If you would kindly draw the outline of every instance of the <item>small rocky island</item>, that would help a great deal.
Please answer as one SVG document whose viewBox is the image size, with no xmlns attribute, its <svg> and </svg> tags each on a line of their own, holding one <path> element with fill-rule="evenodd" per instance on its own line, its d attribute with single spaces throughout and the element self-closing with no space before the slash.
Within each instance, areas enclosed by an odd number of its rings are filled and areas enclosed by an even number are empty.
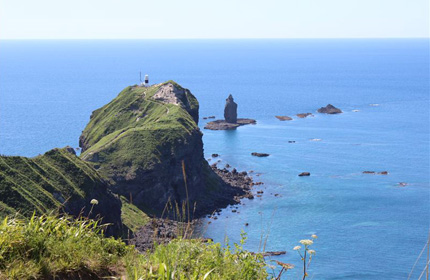
<svg viewBox="0 0 430 280">
<path fill-rule="evenodd" d="M 224 120 L 217 120 L 210 122 L 206 124 L 205 129 L 216 130 L 231 130 L 235 129 L 240 126 L 250 124 L 255 124 L 256 120 L 244 118 L 237 118 L 237 109 L 238 105 L 234 101 L 231 93 L 226 100 L 226 103 L 224 111 Z"/>
<path fill-rule="evenodd" d="M 281 121 L 288 121 L 293 120 L 291 117 L 287 116 L 274 116 Z"/>
<path fill-rule="evenodd" d="M 343 113 L 342 110 L 341 110 L 330 104 L 329 103 L 326 107 L 322 107 L 316 111 L 320 112 L 318 113 L 332 114 L 336 114 Z"/>
</svg>

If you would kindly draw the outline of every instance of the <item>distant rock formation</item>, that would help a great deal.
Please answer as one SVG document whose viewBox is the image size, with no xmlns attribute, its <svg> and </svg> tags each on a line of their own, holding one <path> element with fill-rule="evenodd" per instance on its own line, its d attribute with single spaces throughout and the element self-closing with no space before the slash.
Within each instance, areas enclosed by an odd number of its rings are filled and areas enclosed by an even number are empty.
<svg viewBox="0 0 430 280">
<path fill-rule="evenodd" d="M 230 94 L 226 100 L 226 102 L 224 112 L 224 117 L 226 122 L 231 123 L 237 123 L 237 103 L 235 103 L 233 98 L 231 94 Z"/>
<path fill-rule="evenodd" d="M 265 153 L 260 153 L 255 152 L 251 153 L 252 156 L 261 157 L 267 157 L 271 154 Z"/>
<path fill-rule="evenodd" d="M 250 124 L 255 124 L 257 120 L 242 118 L 237 118 L 237 105 L 234 101 L 231 93 L 226 100 L 226 103 L 224 111 L 224 116 L 225 120 L 217 120 L 210 122 L 208 122 L 204 128 L 212 130 L 231 130 L 235 129 L 240 126 Z"/>
<path fill-rule="evenodd" d="M 316 111 L 320 112 L 319 113 L 331 114 L 335 114 L 344 113 L 339 109 L 330 104 L 329 103 L 326 107 L 322 107 Z"/>
<path fill-rule="evenodd" d="M 296 115 L 297 117 L 301 118 L 305 118 L 309 116 L 312 116 L 313 118 L 313 114 L 311 113 L 300 113 Z"/>
<path fill-rule="evenodd" d="M 301 173 L 297 176 L 302 176 L 300 177 L 305 176 L 310 176 L 310 172 L 303 172 Z"/>
<path fill-rule="evenodd" d="M 288 121 L 292 120 L 292 118 L 288 116 L 274 116 L 281 121 Z"/>
</svg>

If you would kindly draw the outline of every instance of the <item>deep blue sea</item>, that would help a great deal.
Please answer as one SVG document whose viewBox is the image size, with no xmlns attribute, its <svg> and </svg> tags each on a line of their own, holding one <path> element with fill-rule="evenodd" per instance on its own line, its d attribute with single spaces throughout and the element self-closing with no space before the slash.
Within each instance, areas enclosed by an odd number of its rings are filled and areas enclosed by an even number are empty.
<svg viewBox="0 0 430 280">
<path fill-rule="evenodd" d="M 231 242 L 238 242 L 242 228 L 248 235 L 246 248 L 257 252 L 261 240 L 268 236 L 266 250 L 287 250 L 287 255 L 272 258 L 299 265 L 299 257 L 292 249 L 300 241 L 316 233 L 319 237 L 313 247 L 317 252 L 310 266 L 310 279 L 406 279 L 428 236 L 430 215 L 429 150 L 429 39 L 360 39 L 292 40 L 194 40 L 0 41 L 0 154 L 35 156 L 55 147 L 78 146 L 78 138 L 88 121 L 91 112 L 110 101 L 125 87 L 139 82 L 139 71 L 149 75 L 151 84 L 173 79 L 188 89 L 199 99 L 201 117 L 212 115 L 222 117 L 225 100 L 230 93 L 238 104 L 238 116 L 257 119 L 257 125 L 245 126 L 233 131 L 203 131 L 205 120 L 199 122 L 204 135 L 205 154 L 208 159 L 212 153 L 220 153 L 221 165 L 227 163 L 239 169 L 262 174 L 254 179 L 265 183 L 254 190 L 264 190 L 263 197 L 244 201 L 236 213 L 226 208 L 205 230 L 207 236 L 222 242 L 227 235 Z M 315 112 L 329 102 L 345 112 L 339 115 L 323 115 Z M 293 115 L 308 112 L 314 113 L 315 117 L 282 122 L 274 115 Z M 425 266 L 424 256 L 418 263 L 411 279 L 417 279 Z M 287 279 L 297 279 L 302 269 L 292 269 Z M 251 152 L 262 152 L 272 154 L 266 158 L 251 157 Z M 365 171 L 389 171 L 388 175 L 361 174 Z M 311 177 L 297 177 L 303 171 L 311 172 Z M 408 186 L 400 187 L 398 182 L 406 182 Z"/>
</svg>

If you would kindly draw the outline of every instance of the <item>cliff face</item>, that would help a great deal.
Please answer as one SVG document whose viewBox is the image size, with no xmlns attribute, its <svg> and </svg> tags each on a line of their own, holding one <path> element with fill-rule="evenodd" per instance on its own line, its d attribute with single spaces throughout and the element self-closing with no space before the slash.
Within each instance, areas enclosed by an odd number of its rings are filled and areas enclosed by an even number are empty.
<svg viewBox="0 0 430 280">
<path fill-rule="evenodd" d="M 135 205 L 147 213 L 161 215 L 168 201 L 181 205 L 182 201 L 187 201 L 187 191 L 191 211 L 196 204 L 196 216 L 209 211 L 215 205 L 221 201 L 227 203 L 232 202 L 232 195 L 228 199 L 224 196 L 229 192 L 227 187 L 209 166 L 203 156 L 202 134 L 197 126 L 198 118 L 198 102 L 189 90 L 183 88 L 172 81 L 145 88 L 139 87 L 127 87 L 113 100 L 108 104 L 93 112 L 89 123 L 80 137 L 80 145 L 83 151 L 81 158 L 92 163 L 99 173 L 111 179 L 113 191 L 126 197 Z M 187 185 L 184 184 L 183 167 L 185 172 Z"/>
<path fill-rule="evenodd" d="M 0 216 L 19 213 L 25 216 L 30 216 L 34 213 L 39 214 L 46 213 L 57 210 L 76 216 L 81 214 L 86 217 L 94 218 L 103 217 L 102 222 L 115 224 L 108 228 L 107 235 L 118 235 L 122 229 L 121 216 L 121 201 L 108 190 L 108 183 L 89 165 L 74 154 L 72 150 L 66 148 L 51 150 L 40 156 L 33 158 L 29 158 L 14 156 L 0 156 Z M 93 198 L 99 201 L 95 206 L 90 203 Z"/>
</svg>

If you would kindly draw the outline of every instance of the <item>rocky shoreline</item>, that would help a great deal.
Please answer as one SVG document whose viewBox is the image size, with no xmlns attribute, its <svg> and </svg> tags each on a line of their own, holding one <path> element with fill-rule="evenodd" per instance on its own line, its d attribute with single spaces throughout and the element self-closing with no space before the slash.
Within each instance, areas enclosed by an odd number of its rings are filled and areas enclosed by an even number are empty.
<svg viewBox="0 0 430 280">
<path fill-rule="evenodd" d="M 189 223 L 180 221 L 180 222 L 169 219 L 161 218 L 153 218 L 151 221 L 134 233 L 133 237 L 128 242 L 133 245 L 141 252 L 153 249 L 154 243 L 161 244 L 167 243 L 172 240 L 180 236 L 187 238 L 197 238 L 207 242 L 207 239 L 202 239 L 198 234 L 194 234 L 194 229 L 201 224 L 201 218 L 192 219 Z M 225 200 L 230 200 L 231 204 L 229 205 L 239 204 L 243 198 L 254 199 L 254 195 L 252 193 L 252 186 L 263 184 L 260 182 L 254 182 L 253 180 L 246 171 L 238 172 L 234 167 L 231 171 L 226 168 L 219 169 L 216 163 L 211 165 L 212 170 L 215 172 L 230 189 L 230 191 L 223 194 L 225 196 Z M 212 213 L 216 213 L 229 206 L 222 202 L 221 203 L 212 205 L 214 207 Z"/>
</svg>

